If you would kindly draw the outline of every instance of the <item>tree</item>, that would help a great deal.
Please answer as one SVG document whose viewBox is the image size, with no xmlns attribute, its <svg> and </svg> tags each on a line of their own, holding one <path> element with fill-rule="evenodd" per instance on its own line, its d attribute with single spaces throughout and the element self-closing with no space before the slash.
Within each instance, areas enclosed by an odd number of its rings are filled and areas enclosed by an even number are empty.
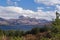
<svg viewBox="0 0 60 40">
<path fill-rule="evenodd" d="M 40 32 L 40 28 L 36 27 L 37 28 L 32 28 L 31 32 L 32 34 L 36 34 Z"/>
<path fill-rule="evenodd" d="M 15 31 L 14 35 L 17 37 L 19 36 L 20 37 L 24 35 L 24 31 Z"/>
</svg>

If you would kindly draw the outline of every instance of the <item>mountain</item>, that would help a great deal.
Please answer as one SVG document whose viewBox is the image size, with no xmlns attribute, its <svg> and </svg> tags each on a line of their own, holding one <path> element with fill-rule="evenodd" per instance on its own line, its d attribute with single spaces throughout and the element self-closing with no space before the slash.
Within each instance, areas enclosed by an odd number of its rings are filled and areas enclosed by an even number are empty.
<svg viewBox="0 0 60 40">
<path fill-rule="evenodd" d="M 30 17 L 19 16 L 19 18 L 17 19 L 6 19 L 0 18 L 0 25 L 41 25 L 48 24 L 50 21 L 43 19 L 30 18 Z"/>
<path fill-rule="evenodd" d="M 0 25 L 9 25 L 9 23 L 7 22 L 8 21 L 2 18 L 0 18 Z"/>
<path fill-rule="evenodd" d="M 1 18 L 0 17 L 0 21 L 5 21 L 5 19 Z"/>
</svg>

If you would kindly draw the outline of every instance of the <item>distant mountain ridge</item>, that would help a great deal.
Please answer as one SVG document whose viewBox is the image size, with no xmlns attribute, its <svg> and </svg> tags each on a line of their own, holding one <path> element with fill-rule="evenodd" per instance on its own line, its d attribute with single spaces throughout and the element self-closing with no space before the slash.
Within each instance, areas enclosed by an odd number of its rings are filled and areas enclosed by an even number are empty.
<svg viewBox="0 0 60 40">
<path fill-rule="evenodd" d="M 27 17 L 21 16 L 20 15 L 18 19 L 8 19 L 0 18 L 0 25 L 42 25 L 50 23 L 50 21 L 43 19 L 38 19 Z"/>
</svg>

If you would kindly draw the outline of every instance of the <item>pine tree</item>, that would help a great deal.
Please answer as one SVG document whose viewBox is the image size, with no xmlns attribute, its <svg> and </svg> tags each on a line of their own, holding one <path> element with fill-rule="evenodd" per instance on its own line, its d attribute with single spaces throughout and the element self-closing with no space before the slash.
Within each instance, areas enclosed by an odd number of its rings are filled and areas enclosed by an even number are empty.
<svg viewBox="0 0 60 40">
<path fill-rule="evenodd" d="M 56 28 L 60 33 L 60 23 L 59 14 L 60 13 L 56 12 L 56 18 L 54 22 L 52 23 L 53 29 L 54 30 L 56 31 Z"/>
</svg>

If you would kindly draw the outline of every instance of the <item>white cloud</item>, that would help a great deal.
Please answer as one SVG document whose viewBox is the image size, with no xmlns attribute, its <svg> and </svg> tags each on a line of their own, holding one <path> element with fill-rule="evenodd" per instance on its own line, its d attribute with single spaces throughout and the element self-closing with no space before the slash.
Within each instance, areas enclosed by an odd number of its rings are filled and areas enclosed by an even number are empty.
<svg viewBox="0 0 60 40">
<path fill-rule="evenodd" d="M 42 7 L 37 7 L 37 10 L 41 10 L 45 8 Z"/>
<path fill-rule="evenodd" d="M 50 19 L 55 17 L 55 12 L 54 14 L 55 10 L 54 12 L 52 11 L 48 11 L 44 12 L 44 11 L 40 9 L 35 12 L 36 11 L 28 10 L 29 9 L 26 10 L 20 7 L 9 6 L 7 7 L 0 6 L 0 17 L 7 18 L 7 19 L 12 18 L 17 18 L 21 15 L 30 17 L 39 19 L 40 18 L 50 20 L 52 20 Z"/>
<path fill-rule="evenodd" d="M 47 5 L 56 5 L 60 4 L 60 0 L 33 0 L 37 3 L 41 3 Z"/>
<path fill-rule="evenodd" d="M 57 10 L 60 15 L 60 5 L 56 5 Z M 60 18 L 60 17 L 59 16 L 59 18 Z"/>
<path fill-rule="evenodd" d="M 7 0 L 7 3 L 8 5 L 12 5 L 13 4 L 11 0 Z"/>
<path fill-rule="evenodd" d="M 20 0 L 7 0 L 7 4 L 9 5 L 18 6 L 18 2 L 22 1 Z"/>
<path fill-rule="evenodd" d="M 56 5 L 57 12 L 58 11 L 60 11 L 60 5 Z"/>
</svg>

